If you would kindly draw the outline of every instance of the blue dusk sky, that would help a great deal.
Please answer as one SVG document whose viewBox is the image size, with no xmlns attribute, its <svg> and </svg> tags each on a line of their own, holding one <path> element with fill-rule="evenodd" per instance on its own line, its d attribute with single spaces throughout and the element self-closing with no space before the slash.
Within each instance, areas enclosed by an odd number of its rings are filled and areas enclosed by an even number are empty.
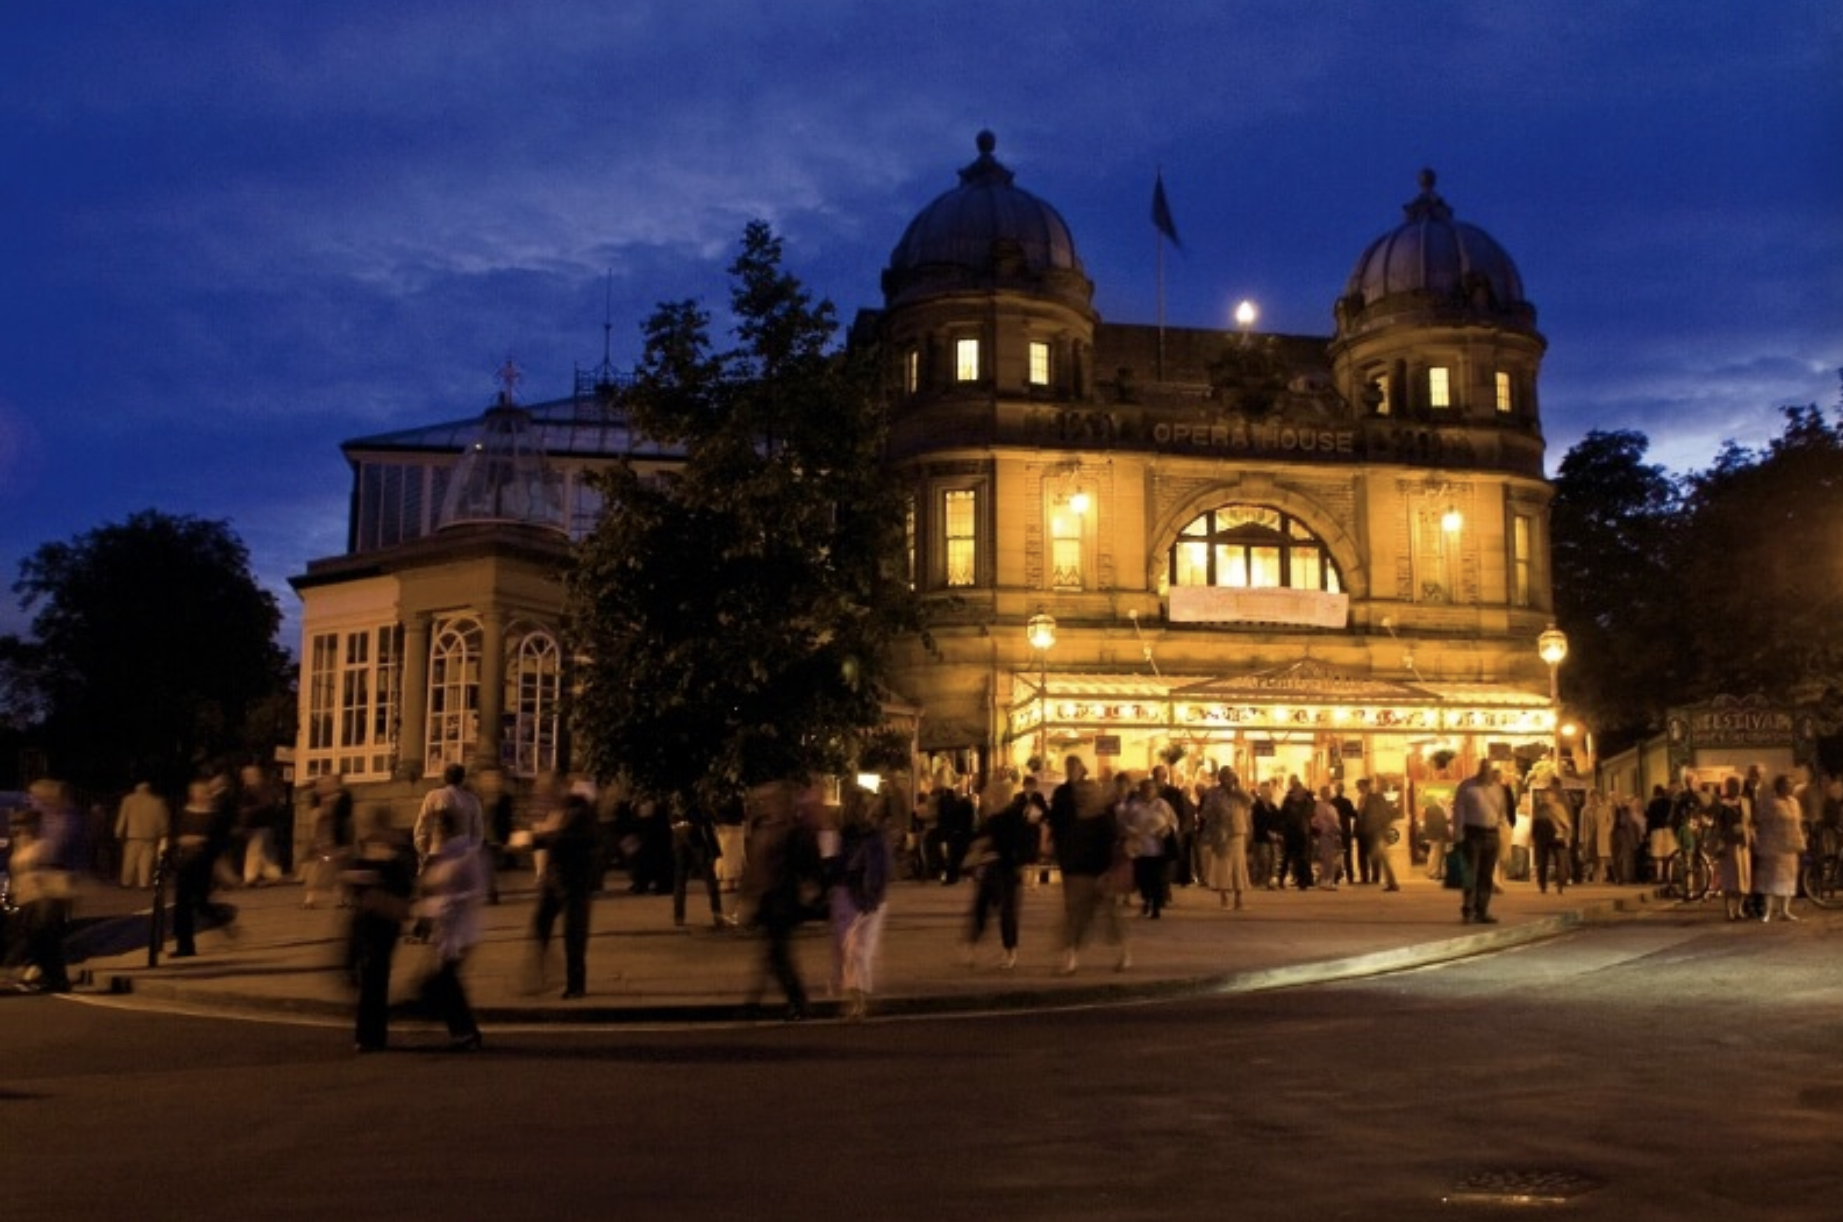
<svg viewBox="0 0 1843 1222">
<path fill-rule="evenodd" d="M 478 413 L 508 356 L 522 368 L 527 402 L 567 395 L 574 368 L 598 365 L 610 317 L 616 366 L 632 365 L 643 320 L 657 302 L 698 296 L 721 317 L 728 264 L 747 220 L 765 218 L 785 238 L 789 268 L 841 311 L 879 305 L 879 274 L 905 225 L 973 159 L 979 129 L 997 133 L 997 155 L 1068 220 L 1107 321 L 1154 323 L 1159 312 L 1151 186 L 1161 171 L 1183 247 L 1167 256 L 1165 318 L 1175 326 L 1227 326 L 1236 300 L 1258 302 L 1261 330 L 1330 335 L 1333 304 L 1366 244 L 1397 223 L 1426 166 L 1460 219 L 1489 231 L 1515 258 L 1549 344 L 1541 395 L 1550 469 L 1589 428 L 1643 430 L 1655 459 L 1680 472 L 1708 465 L 1725 439 L 1756 445 L 1777 432 L 1782 404 L 1836 405 L 1843 354 L 1843 8 L 1831 0 L 1438 2 L 879 0 L 439 0 L 69 0 L 0 10 L 0 577 L 0 632 L 26 626 L 9 590 L 25 555 L 145 508 L 229 520 L 298 631 L 288 576 L 343 547 L 349 480 L 341 440 Z"/>
</svg>

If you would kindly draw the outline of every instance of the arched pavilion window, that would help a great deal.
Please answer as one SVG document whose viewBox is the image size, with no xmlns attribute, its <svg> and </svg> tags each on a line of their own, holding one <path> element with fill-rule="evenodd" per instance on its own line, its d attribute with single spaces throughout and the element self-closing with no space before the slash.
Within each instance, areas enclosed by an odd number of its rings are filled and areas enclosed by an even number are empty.
<svg viewBox="0 0 1843 1222">
<path fill-rule="evenodd" d="M 555 638 L 548 631 L 532 630 L 517 637 L 507 675 L 507 707 L 512 715 L 510 751 L 512 773 L 522 776 L 534 776 L 557 768 L 561 683 L 560 651 Z"/>
<path fill-rule="evenodd" d="M 1250 504 L 1229 504 L 1203 512 L 1181 529 L 1171 548 L 1167 578 L 1170 586 L 1208 586 L 1251 589 L 1266 588 L 1342 592 L 1341 577 L 1327 547 L 1302 522 L 1275 508 Z"/>
<path fill-rule="evenodd" d="M 425 773 L 438 775 L 448 763 L 463 762 L 479 737 L 480 679 L 483 633 L 480 622 L 469 615 L 438 620 L 431 634 L 425 763 Z"/>
</svg>

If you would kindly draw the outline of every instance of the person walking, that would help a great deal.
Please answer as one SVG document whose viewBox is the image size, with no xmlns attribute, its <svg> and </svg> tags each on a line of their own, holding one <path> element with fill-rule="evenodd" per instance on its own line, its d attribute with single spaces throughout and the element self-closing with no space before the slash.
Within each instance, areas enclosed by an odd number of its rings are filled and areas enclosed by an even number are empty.
<svg viewBox="0 0 1843 1222">
<path fill-rule="evenodd" d="M 969 854 L 975 860 L 976 889 L 965 942 L 964 959 L 970 964 L 993 914 L 997 915 L 1002 951 L 999 967 L 1009 969 L 1015 966 L 1019 936 L 1020 873 L 1033 857 L 1038 830 L 1031 820 L 1034 777 L 1025 779 L 1027 784 L 998 805 L 1003 790 L 988 790 L 994 807 L 982 823 Z"/>
<path fill-rule="evenodd" d="M 1775 916 L 1788 922 L 1801 920 L 1791 909 L 1791 902 L 1796 893 L 1799 860 L 1807 845 L 1799 807 L 1790 775 L 1780 774 L 1773 779 L 1769 799 L 1754 813 L 1755 831 L 1754 886 L 1766 902 L 1761 921 L 1770 922 Z"/>
<path fill-rule="evenodd" d="M 840 814 L 839 863 L 837 878 L 828 895 L 834 940 L 834 985 L 846 1000 L 844 1016 L 852 1021 L 865 1018 L 874 989 L 876 965 L 887 906 L 886 899 L 892 859 L 888 840 L 870 813 L 867 791 L 853 785 L 846 794 Z"/>
<path fill-rule="evenodd" d="M 468 999 L 461 974 L 466 957 L 482 936 L 480 910 L 486 890 L 486 875 L 479 861 L 480 845 L 462 830 L 464 815 L 454 807 L 442 807 L 427 824 L 429 850 L 420 875 L 421 915 L 428 921 L 436 965 L 423 986 L 423 998 L 448 1027 L 450 1051 L 471 1051 L 482 1047 L 483 1039 Z"/>
<path fill-rule="evenodd" d="M 1135 886 L 1141 898 L 1141 916 L 1160 919 L 1167 892 L 1167 844 L 1177 825 L 1175 813 L 1160 795 L 1156 780 L 1149 776 L 1138 783 L 1122 805 L 1120 821 L 1122 838 L 1128 855 L 1132 860 Z"/>
<path fill-rule="evenodd" d="M 410 911 L 416 877 L 414 856 L 407 837 L 392 830 L 386 810 L 368 807 L 357 821 L 357 840 L 338 877 L 350 898 L 351 918 L 348 931 L 347 970 L 356 989 L 355 1050 L 360 1053 L 383 1051 L 388 1047 L 389 988 L 395 949 Z"/>
<path fill-rule="evenodd" d="M 171 816 L 166 800 L 153 792 L 150 782 L 140 781 L 121 803 L 115 827 L 115 835 L 122 848 L 120 887 L 146 890 L 151 888 L 160 842 L 168 832 Z"/>
<path fill-rule="evenodd" d="M 714 823 L 701 796 L 686 799 L 675 794 L 670 803 L 670 823 L 673 863 L 673 917 L 675 926 L 682 927 L 686 924 L 687 894 L 691 880 L 700 880 L 705 887 L 713 927 L 722 930 L 732 927 L 736 920 L 724 914 L 717 865 L 722 855 Z"/>
<path fill-rule="evenodd" d="M 1435 795 L 1429 793 L 1424 798 L 1421 810 L 1421 834 L 1426 846 L 1426 872 L 1429 879 L 1442 882 L 1445 878 L 1447 853 L 1454 837 L 1446 809 Z"/>
<path fill-rule="evenodd" d="M 1558 895 L 1564 893 L 1569 871 L 1568 856 L 1572 830 L 1565 793 L 1559 777 L 1553 779 L 1533 803 L 1531 833 L 1539 892 L 1546 894 L 1552 876 Z"/>
<path fill-rule="evenodd" d="M 80 836 L 78 818 L 67 784 L 43 778 L 28 786 L 29 808 L 13 815 L 13 842 L 8 863 L 24 930 L 24 956 L 29 964 L 23 989 L 43 993 L 67 993 L 71 991 L 64 942 L 72 912 Z"/>
<path fill-rule="evenodd" d="M 1106 939 L 1118 948 L 1117 971 L 1130 968 L 1131 956 L 1115 895 L 1102 885 L 1112 866 L 1119 836 L 1108 792 L 1090 777 L 1081 757 L 1071 754 L 1065 761 L 1064 782 L 1052 793 L 1048 817 L 1064 895 L 1064 919 L 1059 974 L 1072 974 L 1078 968 L 1078 958 L 1096 916 L 1102 917 Z"/>
<path fill-rule="evenodd" d="M 564 1000 L 580 999 L 586 994 L 586 956 L 593 896 L 600 877 L 596 815 L 593 805 L 582 793 L 569 792 L 546 824 L 532 830 L 532 844 L 547 849 L 545 873 L 539 881 L 540 895 L 533 922 L 534 963 L 533 978 L 541 990 L 545 976 L 545 965 L 557 918 L 562 915 L 565 967 Z"/>
<path fill-rule="evenodd" d="M 274 836 L 281 819 L 279 792 L 259 766 L 249 765 L 240 770 L 237 796 L 237 831 L 245 846 L 241 878 L 245 886 L 256 887 L 279 881 L 283 876 L 274 844 Z"/>
<path fill-rule="evenodd" d="M 174 958 L 196 956 L 196 931 L 201 918 L 216 920 L 223 915 L 210 899 L 218 877 L 217 863 L 228 842 L 228 826 L 210 780 L 197 780 L 188 785 L 187 802 L 174 818 L 171 839 L 174 866 L 175 888 L 173 910 Z"/>
<path fill-rule="evenodd" d="M 1283 854 L 1279 871 L 1280 888 L 1284 890 L 1290 875 L 1298 890 L 1312 890 L 1314 866 L 1311 858 L 1312 824 L 1317 804 L 1312 793 L 1296 775 L 1289 778 L 1288 790 L 1281 803 L 1279 820 Z"/>
<path fill-rule="evenodd" d="M 797 1021 L 808 1017 L 808 995 L 793 952 L 792 938 L 799 925 L 808 917 L 822 880 L 814 822 L 806 808 L 810 805 L 789 781 L 757 785 L 746 798 L 750 827 L 744 890 L 753 907 L 753 922 L 764 934 L 764 956 L 751 993 L 751 1006 L 759 1006 L 769 977 L 779 985 L 786 998 L 786 1020 Z"/>
<path fill-rule="evenodd" d="M 1313 852 L 1317 873 L 1317 888 L 1335 891 L 1343 874 L 1343 839 L 1338 810 L 1332 801 L 1332 788 L 1328 785 L 1320 787 L 1314 805 L 1310 823 Z"/>
<path fill-rule="evenodd" d="M 1369 777 L 1359 779 L 1358 832 L 1364 846 L 1364 856 L 1372 880 L 1383 883 L 1383 890 L 1389 892 L 1400 890 L 1393 866 L 1388 842 L 1390 829 L 1401 818 L 1398 809 Z"/>
<path fill-rule="evenodd" d="M 1459 783 L 1454 794 L 1453 815 L 1456 833 L 1460 836 L 1466 871 L 1461 913 L 1463 923 L 1495 924 L 1498 920 L 1489 913 L 1500 849 L 1500 828 L 1509 823 L 1508 792 L 1498 778 L 1496 765 L 1488 758 L 1480 760 L 1475 774 Z"/>
<path fill-rule="evenodd" d="M 353 798 L 338 774 L 326 774 L 316 779 L 315 785 L 308 857 L 301 870 L 304 887 L 303 908 L 314 909 L 323 894 L 337 892 L 346 857 L 352 847 L 353 829 Z"/>
<path fill-rule="evenodd" d="M 1218 784 L 1203 795 L 1198 836 L 1201 844 L 1203 886 L 1218 892 L 1221 906 L 1241 910 L 1244 906 L 1244 893 L 1252 889 L 1249 865 L 1250 838 L 1252 834 L 1252 803 L 1234 771 L 1226 766 L 1217 771 Z"/>
</svg>

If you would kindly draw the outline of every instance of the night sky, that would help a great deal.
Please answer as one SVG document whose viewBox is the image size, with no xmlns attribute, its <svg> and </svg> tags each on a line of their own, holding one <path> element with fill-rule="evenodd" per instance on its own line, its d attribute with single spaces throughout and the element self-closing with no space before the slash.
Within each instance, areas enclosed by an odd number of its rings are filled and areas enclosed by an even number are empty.
<svg viewBox="0 0 1843 1222">
<path fill-rule="evenodd" d="M 4 586 L 31 550 L 148 508 L 229 520 L 292 620 L 298 607 L 285 579 L 343 547 L 348 476 L 336 445 L 351 437 L 476 414 L 492 400 L 496 367 L 516 360 L 527 402 L 567 395 L 574 367 L 599 365 L 609 318 L 617 367 L 637 358 L 641 322 L 658 301 L 700 296 L 721 317 L 728 264 L 747 220 L 766 218 L 786 240 L 789 269 L 850 316 L 880 302 L 878 276 L 905 225 L 973 159 L 976 132 L 994 130 L 998 157 L 1067 219 L 1107 321 L 1155 323 L 1158 305 L 1151 185 L 1160 171 L 1183 247 L 1166 258 L 1166 320 L 1176 326 L 1225 326 L 1241 297 L 1259 303 L 1259 330 L 1330 335 L 1333 305 L 1364 246 L 1397 223 L 1425 165 L 1459 219 L 1483 227 L 1513 255 L 1550 344 L 1541 388 L 1550 470 L 1588 428 L 1631 427 L 1651 436 L 1652 458 L 1680 472 L 1706 466 L 1726 438 L 1755 446 L 1777 432 L 1781 404 L 1836 405 L 1843 348 L 1843 10 L 1833 2 L 1221 3 L 800 0 L 796 2 L 229 2 L 65 2 L 0 10 L 0 548 Z M 9 595 L 0 601 L 0 632 L 25 627 Z"/>
</svg>

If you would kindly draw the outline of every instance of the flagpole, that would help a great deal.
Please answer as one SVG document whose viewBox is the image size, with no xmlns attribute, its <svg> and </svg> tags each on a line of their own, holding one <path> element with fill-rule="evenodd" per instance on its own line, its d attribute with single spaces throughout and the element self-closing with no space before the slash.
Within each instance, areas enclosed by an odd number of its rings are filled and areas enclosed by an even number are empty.
<svg viewBox="0 0 1843 1222">
<path fill-rule="evenodd" d="M 1155 228 L 1155 240 L 1157 247 L 1156 265 L 1157 289 L 1157 324 L 1156 381 L 1162 383 L 1165 379 L 1165 271 L 1164 248 L 1165 240 L 1163 232 Z"/>
</svg>

